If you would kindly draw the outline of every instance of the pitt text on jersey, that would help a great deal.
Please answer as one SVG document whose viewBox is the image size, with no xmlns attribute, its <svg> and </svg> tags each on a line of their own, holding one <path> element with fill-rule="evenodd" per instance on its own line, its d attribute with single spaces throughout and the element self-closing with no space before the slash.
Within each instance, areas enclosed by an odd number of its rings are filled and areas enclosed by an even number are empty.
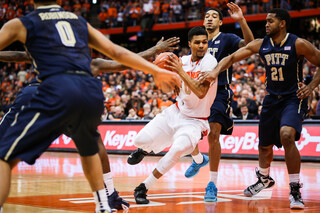
<svg viewBox="0 0 320 213">
<path fill-rule="evenodd" d="M 265 57 L 266 61 L 268 66 L 273 65 L 278 65 L 285 66 L 286 64 L 285 65 L 287 58 L 288 60 L 289 55 L 288 54 L 278 53 L 272 53 L 270 54 L 266 54 Z"/>
<path fill-rule="evenodd" d="M 218 48 L 210 48 L 209 46 L 208 51 L 211 55 L 215 57 L 215 53 L 218 52 Z"/>
</svg>

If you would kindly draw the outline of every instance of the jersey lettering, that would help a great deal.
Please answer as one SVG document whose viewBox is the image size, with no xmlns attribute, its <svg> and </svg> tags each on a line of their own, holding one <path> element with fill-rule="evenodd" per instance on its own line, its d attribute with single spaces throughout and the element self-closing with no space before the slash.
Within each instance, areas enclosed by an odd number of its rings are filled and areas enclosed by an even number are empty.
<svg viewBox="0 0 320 213">
<path fill-rule="evenodd" d="M 289 56 L 288 54 L 278 53 L 273 53 L 269 54 L 266 54 L 265 57 L 268 67 L 270 65 L 280 65 L 285 66 L 286 64 L 286 60 L 287 60 Z"/>
</svg>

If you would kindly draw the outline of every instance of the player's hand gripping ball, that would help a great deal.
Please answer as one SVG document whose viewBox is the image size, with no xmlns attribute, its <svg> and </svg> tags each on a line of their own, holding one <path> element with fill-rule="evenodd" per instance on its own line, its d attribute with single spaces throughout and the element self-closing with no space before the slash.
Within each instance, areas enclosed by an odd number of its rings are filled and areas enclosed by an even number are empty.
<svg viewBox="0 0 320 213">
<path fill-rule="evenodd" d="M 159 67 L 163 69 L 165 69 L 171 71 L 173 71 L 164 66 L 167 64 L 167 60 L 169 59 L 169 56 L 173 57 L 179 61 L 179 59 L 174 53 L 170 52 L 164 52 L 160 54 L 159 54 L 155 59 L 153 63 Z"/>
</svg>

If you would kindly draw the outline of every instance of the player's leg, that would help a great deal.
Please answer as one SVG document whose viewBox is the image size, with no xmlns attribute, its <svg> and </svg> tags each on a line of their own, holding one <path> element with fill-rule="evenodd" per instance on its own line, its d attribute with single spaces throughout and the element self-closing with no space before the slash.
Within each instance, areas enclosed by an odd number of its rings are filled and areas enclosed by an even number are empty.
<svg viewBox="0 0 320 213">
<path fill-rule="evenodd" d="M 250 197 L 258 194 L 261 190 L 272 187 L 276 182 L 269 176 L 270 166 L 273 159 L 273 146 L 276 145 L 281 148 L 280 135 L 279 131 L 280 127 L 279 120 L 281 109 L 278 104 L 278 99 L 268 96 L 264 99 L 264 104 L 261 113 L 259 124 L 259 168 L 255 168 L 255 172 L 258 179 L 257 182 L 251 185 L 244 190 L 244 195 Z"/>
<path fill-rule="evenodd" d="M 121 198 L 116 190 L 115 190 L 111 171 L 110 166 L 108 155 L 105 148 L 102 139 L 100 134 L 100 136 L 98 140 L 99 151 L 99 155 L 101 162 L 103 173 L 103 177 L 107 195 L 108 197 L 108 202 L 111 209 L 112 210 L 117 210 L 128 209 L 130 205 L 129 203 Z"/>
<path fill-rule="evenodd" d="M 128 156 L 127 162 L 132 165 L 139 164 L 146 155 L 152 151 L 155 153 L 157 153 L 161 151 L 168 146 L 171 145 L 172 139 L 172 128 L 168 124 L 167 117 L 174 116 L 169 113 L 174 113 L 174 109 L 170 108 L 167 108 L 167 110 L 158 115 L 145 126 L 137 135 L 134 140 L 134 146 L 139 147 Z M 158 142 L 161 141 L 161 143 Z"/>
<path fill-rule="evenodd" d="M 174 166 L 182 156 L 184 156 L 192 152 L 194 148 L 190 139 L 187 135 L 182 135 L 177 138 L 170 149 L 166 154 L 166 155 L 161 158 L 153 172 L 149 176 L 146 180 L 137 187 L 136 186 L 134 194 L 136 202 L 136 203 L 141 204 L 146 204 L 150 201 L 146 198 L 146 194 L 148 190 L 154 183 Z"/>
<path fill-rule="evenodd" d="M 302 184 L 300 184 L 300 173 L 301 161 L 300 154 L 296 146 L 295 141 L 295 137 L 296 131 L 293 127 L 283 126 L 280 131 L 281 139 L 282 144 L 283 144 L 285 151 L 285 159 L 289 176 L 290 195 L 289 196 L 290 204 L 290 208 L 295 209 L 303 209 L 304 207 L 304 203 L 301 196 L 300 189 L 302 186 Z"/>
<path fill-rule="evenodd" d="M 300 154 L 296 146 L 295 141 L 299 141 L 302 129 L 302 124 L 304 115 L 307 110 L 307 98 L 302 101 L 295 96 L 294 96 L 285 101 L 285 108 L 283 111 L 281 118 L 281 127 L 280 132 L 281 142 L 284 148 L 285 152 L 285 158 L 289 176 L 289 181 L 290 193 L 289 197 L 290 203 L 290 208 L 295 209 L 304 209 L 304 203 L 301 196 L 300 189 L 303 186 L 300 182 L 300 173 L 301 161 Z"/>
</svg>

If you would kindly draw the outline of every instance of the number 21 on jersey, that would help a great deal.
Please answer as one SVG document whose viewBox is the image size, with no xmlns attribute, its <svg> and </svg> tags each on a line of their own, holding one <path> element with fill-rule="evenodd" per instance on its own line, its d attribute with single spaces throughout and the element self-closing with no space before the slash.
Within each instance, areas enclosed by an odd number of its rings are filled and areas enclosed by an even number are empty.
<svg viewBox="0 0 320 213">
<path fill-rule="evenodd" d="M 276 67 L 272 67 L 271 70 L 271 80 L 274 81 L 284 81 L 283 73 L 282 71 L 282 67 L 280 67 L 277 69 Z"/>
</svg>

